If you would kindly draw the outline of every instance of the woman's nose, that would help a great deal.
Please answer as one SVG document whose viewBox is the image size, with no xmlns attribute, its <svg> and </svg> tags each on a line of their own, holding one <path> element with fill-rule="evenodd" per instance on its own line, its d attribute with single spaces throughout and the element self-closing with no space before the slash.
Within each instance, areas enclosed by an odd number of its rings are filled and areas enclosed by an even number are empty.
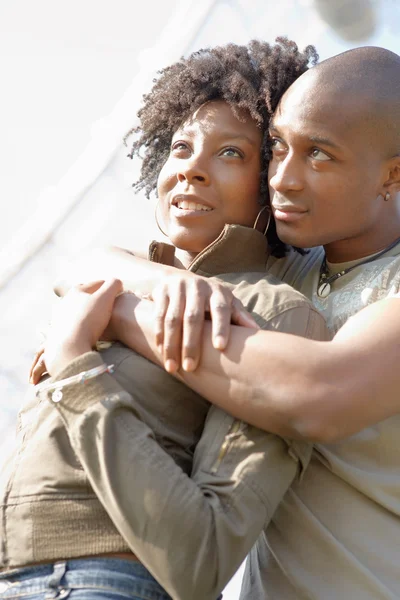
<svg viewBox="0 0 400 600">
<path fill-rule="evenodd" d="M 269 168 L 269 182 L 271 187 L 277 192 L 282 193 L 290 191 L 301 191 L 304 187 L 304 179 L 303 166 L 299 159 L 288 153 L 285 157 L 278 158 L 272 158 Z"/>
<path fill-rule="evenodd" d="M 179 168 L 177 174 L 178 181 L 182 183 L 186 181 L 189 183 L 200 183 L 208 185 L 210 179 L 209 175 L 208 170 L 204 164 L 197 159 L 192 157 L 190 160 L 184 161 L 184 163 L 180 163 Z"/>
</svg>

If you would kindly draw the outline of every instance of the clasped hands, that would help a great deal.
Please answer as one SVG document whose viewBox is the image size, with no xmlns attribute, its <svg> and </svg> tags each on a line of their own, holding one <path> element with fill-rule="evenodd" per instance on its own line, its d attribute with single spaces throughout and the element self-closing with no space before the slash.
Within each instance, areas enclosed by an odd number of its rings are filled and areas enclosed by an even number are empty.
<svg viewBox="0 0 400 600">
<path fill-rule="evenodd" d="M 188 272 L 166 275 L 150 294 L 141 297 L 123 290 L 122 281 L 115 279 L 72 286 L 57 303 L 45 340 L 36 353 L 30 371 L 30 383 L 37 384 L 45 371 L 54 375 L 62 370 L 72 359 L 95 348 L 99 340 L 114 341 L 123 340 L 121 324 L 129 323 L 130 315 L 125 313 L 140 302 L 151 303 L 153 312 L 153 332 L 159 360 L 172 375 L 180 368 L 189 372 L 197 368 L 201 354 L 204 320 L 211 320 L 212 342 L 216 349 L 223 351 L 228 344 L 231 324 L 257 329 L 257 324 L 228 287 L 216 280 L 204 278 Z M 126 294 L 130 295 L 130 303 L 126 303 Z M 135 317 L 137 322 L 140 311 Z M 140 328 L 140 316 L 137 324 Z"/>
</svg>

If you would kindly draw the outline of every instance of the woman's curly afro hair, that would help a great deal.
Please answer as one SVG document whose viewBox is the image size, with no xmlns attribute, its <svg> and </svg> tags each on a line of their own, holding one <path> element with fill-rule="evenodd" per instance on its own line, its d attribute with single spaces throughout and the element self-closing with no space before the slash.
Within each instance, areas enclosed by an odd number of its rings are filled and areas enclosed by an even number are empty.
<svg viewBox="0 0 400 600">
<path fill-rule="evenodd" d="M 238 111 L 246 110 L 258 125 L 263 133 L 261 152 L 260 204 L 268 204 L 268 164 L 270 153 L 268 133 L 269 121 L 283 93 L 299 76 L 319 60 L 314 46 L 309 46 L 301 53 L 295 43 L 285 38 L 277 38 L 275 45 L 254 39 L 246 45 L 229 44 L 200 50 L 159 71 L 151 91 L 143 97 L 143 104 L 138 113 L 139 125 L 131 129 L 124 138 L 125 144 L 133 136 L 129 157 L 140 156 L 142 160 L 140 177 L 134 185 L 135 190 L 144 189 L 147 197 L 156 189 L 159 172 L 168 158 L 172 137 L 181 124 L 206 101 L 225 100 L 239 119 Z M 282 256 L 287 248 L 278 240 L 274 226 L 269 228 L 268 237 L 274 256 Z"/>
</svg>

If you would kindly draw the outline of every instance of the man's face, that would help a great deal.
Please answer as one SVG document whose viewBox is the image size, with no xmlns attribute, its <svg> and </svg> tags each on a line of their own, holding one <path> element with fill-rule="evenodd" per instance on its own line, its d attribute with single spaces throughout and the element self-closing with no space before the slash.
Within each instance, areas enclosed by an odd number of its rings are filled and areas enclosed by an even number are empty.
<svg viewBox="0 0 400 600">
<path fill-rule="evenodd" d="M 374 141 L 369 121 L 362 117 L 362 100 L 354 98 L 343 98 L 340 103 L 321 89 L 315 80 L 302 76 L 284 96 L 271 123 L 273 154 L 269 169 L 271 202 L 279 236 L 286 243 L 300 247 L 325 246 L 328 255 L 331 248 L 330 260 L 334 260 L 334 248 L 345 240 L 348 248 L 362 254 L 364 246 L 373 252 L 373 241 L 382 227 L 381 214 L 384 203 L 380 194 L 382 184 L 385 180 L 385 162 L 378 147 L 374 147 Z"/>
</svg>

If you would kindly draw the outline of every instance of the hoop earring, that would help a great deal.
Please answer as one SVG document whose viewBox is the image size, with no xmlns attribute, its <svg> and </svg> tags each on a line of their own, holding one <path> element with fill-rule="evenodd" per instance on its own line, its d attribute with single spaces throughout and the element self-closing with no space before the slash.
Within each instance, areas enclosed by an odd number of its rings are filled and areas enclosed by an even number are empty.
<svg viewBox="0 0 400 600">
<path fill-rule="evenodd" d="M 159 203 L 160 200 L 158 199 L 155 209 L 155 221 L 158 228 L 162 234 L 166 237 L 168 237 L 167 233 L 164 232 L 160 225 L 157 215 Z"/>
<path fill-rule="evenodd" d="M 260 210 L 255 220 L 253 227 L 253 229 L 255 229 L 262 232 L 264 236 L 265 236 L 268 230 L 271 220 L 271 218 L 272 214 L 269 206 L 265 205 Z M 265 227 L 264 225 L 264 230 L 260 229 L 260 226 L 262 229 L 262 220 L 260 223 L 260 220 L 262 217 L 265 210 L 269 211 L 268 212 L 268 217 Z"/>
<path fill-rule="evenodd" d="M 387 202 L 391 199 L 391 196 L 389 191 L 387 191 L 384 197 L 384 201 Z"/>
</svg>

